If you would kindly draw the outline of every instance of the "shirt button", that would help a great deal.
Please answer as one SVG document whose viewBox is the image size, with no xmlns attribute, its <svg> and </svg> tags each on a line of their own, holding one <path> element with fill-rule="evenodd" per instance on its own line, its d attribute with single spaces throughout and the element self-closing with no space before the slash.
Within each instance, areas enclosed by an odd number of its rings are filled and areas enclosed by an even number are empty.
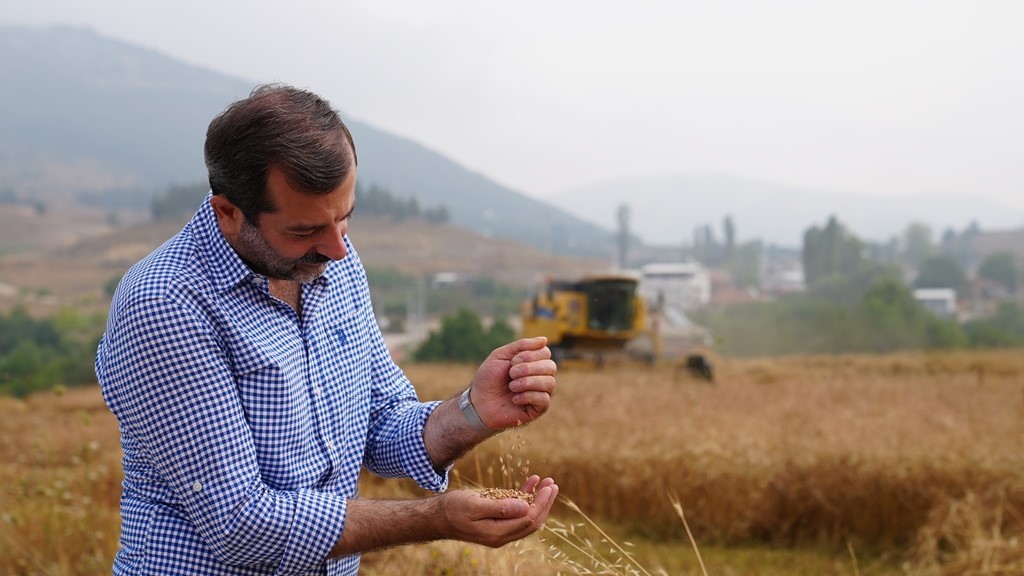
<svg viewBox="0 0 1024 576">
<path fill-rule="evenodd" d="M 315 389 L 315 393 L 318 397 L 323 395 L 323 390 L 320 386 L 316 386 Z"/>
<path fill-rule="evenodd" d="M 194 492 L 199 492 L 201 491 L 203 487 L 201 483 L 197 481 L 193 483 L 192 488 Z"/>
<path fill-rule="evenodd" d="M 326 443 L 327 447 L 332 451 L 334 451 L 336 449 L 333 441 L 328 440 Z"/>
</svg>

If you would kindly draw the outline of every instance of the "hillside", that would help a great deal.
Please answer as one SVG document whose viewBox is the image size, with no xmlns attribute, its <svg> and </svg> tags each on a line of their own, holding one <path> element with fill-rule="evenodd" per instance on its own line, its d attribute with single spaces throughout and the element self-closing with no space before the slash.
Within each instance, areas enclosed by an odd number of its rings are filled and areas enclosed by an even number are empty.
<svg viewBox="0 0 1024 576">
<path fill-rule="evenodd" d="M 76 200 L 109 209 L 131 207 L 144 211 L 151 196 L 171 184 L 205 181 L 202 147 L 208 122 L 229 103 L 247 94 L 256 83 L 177 62 L 159 53 L 103 37 L 87 29 L 0 27 L 0 146 L 0 193 L 22 199 L 37 199 L 53 204 Z M 564 211 L 497 184 L 418 143 L 378 130 L 349 116 L 342 102 L 334 102 L 342 111 L 357 141 L 362 182 L 380 184 L 402 198 L 415 197 L 422 207 L 447 206 L 454 225 L 552 251 L 599 256 L 610 252 L 610 233 Z"/>
<path fill-rule="evenodd" d="M 428 278 L 439 272 L 455 272 L 469 277 L 486 276 L 514 286 L 533 287 L 545 276 L 571 276 L 604 268 L 604 262 L 551 254 L 508 240 L 486 237 L 462 228 L 413 220 L 396 223 L 387 218 L 362 216 L 353 220 L 350 236 L 365 264 L 370 267 L 393 269 L 405 274 Z M 106 312 L 105 284 L 121 275 L 133 264 L 181 229 L 183 221 L 165 221 L 116 228 L 50 248 L 19 252 L 0 257 L 0 310 L 8 309 L 19 302 L 27 302 L 44 311 L 70 306 L 82 311 Z M 47 229 L 62 220 L 56 214 L 28 215 L 29 228 Z"/>
</svg>

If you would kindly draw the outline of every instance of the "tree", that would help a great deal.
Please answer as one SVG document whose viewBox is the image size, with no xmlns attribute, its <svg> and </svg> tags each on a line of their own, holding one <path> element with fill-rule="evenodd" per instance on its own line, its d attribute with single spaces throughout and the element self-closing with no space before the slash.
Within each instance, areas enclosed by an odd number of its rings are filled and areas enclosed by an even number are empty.
<svg viewBox="0 0 1024 576">
<path fill-rule="evenodd" d="M 406 219 L 422 219 L 434 223 L 444 223 L 449 221 L 450 216 L 447 206 L 441 205 L 431 208 L 421 208 L 418 200 L 414 197 L 402 199 L 394 195 L 387 189 L 374 183 L 370 184 L 368 188 L 357 182 L 355 193 L 357 200 L 358 212 L 361 214 L 390 217 L 393 221 L 402 221 Z"/>
<path fill-rule="evenodd" d="M 113 297 L 119 284 L 123 277 L 123 274 L 118 274 L 108 278 L 108 279 L 104 284 L 104 293 L 108 298 Z"/>
<path fill-rule="evenodd" d="M 878 283 L 865 293 L 857 315 L 867 325 L 862 334 L 867 337 L 866 348 L 874 352 L 883 352 L 920 346 L 925 338 L 925 321 L 927 312 L 914 298 L 907 286 L 898 280 L 890 279 Z"/>
<path fill-rule="evenodd" d="M 952 348 L 966 346 L 968 339 L 955 321 L 936 317 L 928 313 L 914 298 L 907 286 L 897 279 L 889 279 L 876 284 L 865 294 L 859 309 L 858 317 L 863 324 L 858 333 L 866 339 L 860 347 L 866 351 L 886 352 L 904 349 L 939 348 Z"/>
<path fill-rule="evenodd" d="M 723 223 L 723 231 L 725 246 L 726 257 L 728 258 L 732 256 L 736 245 L 736 232 L 734 222 L 731 216 L 725 216 Z"/>
<path fill-rule="evenodd" d="M 951 288 L 956 291 L 958 298 L 966 295 L 968 290 L 968 281 L 965 273 L 956 260 L 947 255 L 929 257 L 921 263 L 917 277 L 914 282 L 914 288 Z"/>
<path fill-rule="evenodd" d="M 900 256 L 899 241 L 898 237 L 893 236 L 888 241 L 880 242 L 870 242 L 865 245 L 866 258 L 870 261 L 886 265 L 896 265 L 900 260 Z"/>
<path fill-rule="evenodd" d="M 624 204 L 619 206 L 617 213 L 618 225 L 617 237 L 618 243 L 618 265 L 620 269 L 625 269 L 627 266 L 630 243 L 630 209 L 628 205 Z"/>
<path fill-rule="evenodd" d="M 1019 284 L 1021 274 L 1013 254 L 1005 251 L 999 251 L 991 254 L 985 258 L 979 267 L 978 272 L 979 277 L 986 278 L 995 282 L 1006 288 L 1008 292 L 1015 293 Z"/>
<path fill-rule="evenodd" d="M 17 308 L 7 315 L 0 315 L 0 394 L 13 394 L 19 396 L 47 388 L 57 383 L 74 384 L 95 381 L 93 362 L 99 333 L 102 329 L 102 320 L 81 317 L 71 311 L 62 311 L 56 316 L 37 320 L 28 315 L 23 309 Z"/>
<path fill-rule="evenodd" d="M 494 349 L 514 339 L 514 331 L 505 320 L 496 320 L 488 329 L 484 329 L 480 319 L 476 314 L 466 308 L 462 308 L 453 316 L 447 316 L 442 319 L 442 325 L 439 331 L 432 331 L 426 341 L 414 352 L 414 359 L 418 361 L 434 362 L 443 361 L 468 362 L 480 362 Z"/>
<path fill-rule="evenodd" d="M 719 264 L 722 259 L 722 247 L 715 237 L 714 231 L 710 225 L 706 224 L 702 224 L 694 229 L 694 236 L 693 255 L 699 261 L 707 265 L 712 266 Z"/>
<path fill-rule="evenodd" d="M 996 348 L 1017 347 L 1024 344 L 1024 339 L 1016 336 L 1001 329 L 989 320 L 984 320 L 980 321 L 974 321 L 965 325 L 964 329 L 968 336 L 971 346 L 975 348 Z"/>
<path fill-rule="evenodd" d="M 751 241 L 739 245 L 734 248 L 724 263 L 724 268 L 730 272 L 736 285 L 742 287 L 760 287 L 760 269 L 762 250 L 761 242 Z"/>
<path fill-rule="evenodd" d="M 820 279 L 809 287 L 808 294 L 813 297 L 846 307 L 856 306 L 873 286 L 886 281 L 900 281 L 901 276 L 897 268 L 868 262 L 855 272 L 846 275 L 834 274 Z"/>
<path fill-rule="evenodd" d="M 932 231 L 927 225 L 920 223 L 911 223 L 907 228 L 904 235 L 904 261 L 912 266 L 916 267 L 920 265 L 933 253 L 932 236 Z"/>
<path fill-rule="evenodd" d="M 854 274 L 863 268 L 866 262 L 863 253 L 863 244 L 838 221 L 835 216 L 831 216 L 824 228 L 812 227 L 805 232 L 802 253 L 805 277 L 808 287 L 816 282 L 833 275 L 846 276 Z"/>
<path fill-rule="evenodd" d="M 995 312 L 989 317 L 973 321 L 965 325 L 965 329 L 970 339 L 971 345 L 977 347 L 995 347 L 1018 346 L 1024 345 L 1024 308 L 1012 301 L 1004 301 L 999 304 Z"/>
<path fill-rule="evenodd" d="M 25 308 L 17 307 L 6 316 L 0 316 L 0 355 L 8 354 L 21 343 L 29 341 L 45 349 L 60 349 L 63 343 L 62 335 L 51 319 L 37 320 L 31 317 Z"/>
<path fill-rule="evenodd" d="M 194 213 L 209 190 L 208 184 L 201 182 L 188 185 L 172 185 L 162 194 L 153 197 L 150 206 L 151 214 L 154 220 L 162 220 L 186 217 Z"/>
<path fill-rule="evenodd" d="M 427 221 L 434 224 L 442 224 L 450 222 L 450 214 L 447 206 L 441 205 L 436 207 L 427 209 L 423 211 L 423 218 Z"/>
</svg>

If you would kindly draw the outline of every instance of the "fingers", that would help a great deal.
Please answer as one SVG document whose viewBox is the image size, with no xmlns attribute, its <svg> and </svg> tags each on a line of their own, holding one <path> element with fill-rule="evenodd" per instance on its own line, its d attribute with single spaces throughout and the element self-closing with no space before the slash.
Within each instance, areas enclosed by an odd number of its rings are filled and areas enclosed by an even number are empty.
<svg viewBox="0 0 1024 576">
<path fill-rule="evenodd" d="M 522 424 L 531 421 L 543 414 L 550 408 L 551 400 L 551 394 L 540 392 L 527 392 L 518 394 L 512 396 L 512 402 L 528 419 L 519 423 Z"/>
<path fill-rule="evenodd" d="M 555 393 L 557 366 L 549 357 L 537 360 L 524 362 L 512 365 L 508 372 L 510 380 L 507 388 L 514 394 L 520 394 L 526 392 L 540 392 L 549 395 Z M 532 402 L 527 400 L 521 400 L 516 404 L 523 405 Z"/>
<path fill-rule="evenodd" d="M 512 404 L 523 412 L 517 416 L 526 418 L 521 421 L 517 425 L 535 420 L 545 413 L 551 405 L 551 398 L 555 390 L 555 381 L 553 376 L 533 377 L 515 380 L 511 381 L 508 386 L 509 390 L 513 393 L 510 398 Z"/>
<path fill-rule="evenodd" d="M 533 506 L 537 513 L 535 520 L 536 526 L 539 529 L 541 525 L 545 522 L 557 497 L 558 491 L 558 487 L 551 478 L 547 478 L 551 482 L 542 487 L 536 492 Z"/>
<path fill-rule="evenodd" d="M 543 375 L 517 376 L 511 377 L 507 386 L 509 391 L 514 394 L 518 394 L 528 392 L 540 392 L 548 394 L 554 394 L 556 387 L 556 379 L 554 375 L 541 374 Z"/>
<path fill-rule="evenodd" d="M 547 337 L 533 337 L 520 339 L 495 349 L 478 370 L 472 384 L 474 404 L 484 423 L 493 429 L 505 429 L 522 425 L 531 422 L 547 411 L 556 386 L 557 365 L 551 359 L 551 351 L 546 347 Z"/>
<path fill-rule="evenodd" d="M 554 484 L 554 480 L 548 476 L 542 480 L 538 475 L 532 475 L 525 480 L 521 489 L 523 492 L 532 493 L 540 489 Z"/>
<path fill-rule="evenodd" d="M 527 516 L 530 512 L 530 505 L 523 500 L 515 498 L 506 498 L 508 499 L 494 500 L 485 499 L 490 505 L 486 511 L 484 518 L 496 520 L 508 520 L 521 518 Z"/>
<path fill-rule="evenodd" d="M 522 378 L 535 375 L 543 375 L 554 376 L 557 372 L 557 364 L 549 358 L 530 361 L 525 361 L 518 364 L 514 363 L 509 370 L 509 376 L 513 379 Z"/>
<path fill-rule="evenodd" d="M 517 340 L 496 349 L 491 353 L 491 357 L 512 361 L 520 353 L 537 351 L 542 349 L 546 349 L 547 338 L 540 335 L 540 337 L 525 338 Z M 550 351 L 547 351 L 548 357 L 550 357 Z"/>
<path fill-rule="evenodd" d="M 509 379 L 508 390 L 513 393 L 511 400 L 517 406 L 524 408 L 531 417 L 535 417 L 545 413 L 550 403 L 550 398 L 556 387 L 556 381 L 557 365 L 550 359 L 550 350 L 546 347 L 521 352 L 512 358 L 512 365 L 509 371 Z"/>
<path fill-rule="evenodd" d="M 541 481 L 540 477 L 536 475 L 530 475 L 524 482 L 521 488 L 522 492 L 533 493 L 538 486 Z"/>
<path fill-rule="evenodd" d="M 538 347 L 521 350 L 511 357 L 510 361 L 513 366 L 525 363 L 551 359 L 551 350 L 545 344 Z"/>
</svg>

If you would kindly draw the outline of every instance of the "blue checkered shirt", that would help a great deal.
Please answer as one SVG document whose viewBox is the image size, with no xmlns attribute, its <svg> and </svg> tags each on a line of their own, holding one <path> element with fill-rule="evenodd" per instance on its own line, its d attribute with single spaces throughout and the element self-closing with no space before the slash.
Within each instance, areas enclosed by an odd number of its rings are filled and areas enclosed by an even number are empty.
<svg viewBox="0 0 1024 576">
<path fill-rule="evenodd" d="M 123 451 L 122 530 L 114 574 L 190 575 L 357 574 L 359 556 L 326 559 L 345 527 L 347 499 L 355 496 L 361 465 L 384 477 L 409 477 L 428 490 L 443 491 L 448 477 L 434 471 L 422 439 L 423 426 L 437 402 L 421 403 L 407 378 L 391 359 L 374 318 L 365 272 L 352 245 L 345 259 L 329 264 L 323 277 L 302 287 L 302 316 L 269 293 L 268 279 L 253 272 L 225 242 L 207 199 L 186 228 L 128 271 L 117 289 L 95 364 L 105 401 L 119 421 Z"/>
</svg>

